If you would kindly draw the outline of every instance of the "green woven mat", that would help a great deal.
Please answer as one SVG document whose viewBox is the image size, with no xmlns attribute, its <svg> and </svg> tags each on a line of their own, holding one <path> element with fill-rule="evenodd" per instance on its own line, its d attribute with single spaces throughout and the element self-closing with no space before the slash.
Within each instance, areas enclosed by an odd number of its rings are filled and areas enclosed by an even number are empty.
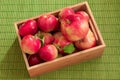
<svg viewBox="0 0 120 80">
<path fill-rule="evenodd" d="M 120 80 L 120 0 L 88 0 L 88 2 L 90 6 L 97 23 L 104 39 L 107 46 L 102 57 L 97 59 L 67 67 L 56 71 L 32 78 L 34 80 L 105 80 L 116 79 Z M 40 14 L 43 13 L 51 11 L 71 5 L 76 4 L 83 1 L 84 0 L 0 0 L 0 80 L 18 80 L 16 79 L 25 80 L 30 79 L 24 62 L 18 42 L 13 23 L 17 21 L 32 17 Z"/>
</svg>

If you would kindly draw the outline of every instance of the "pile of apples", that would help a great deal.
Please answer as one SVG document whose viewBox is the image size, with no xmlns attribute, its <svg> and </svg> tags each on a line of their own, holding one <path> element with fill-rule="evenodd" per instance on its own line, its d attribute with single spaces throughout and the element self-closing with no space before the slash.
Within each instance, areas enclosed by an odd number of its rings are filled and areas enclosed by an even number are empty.
<svg viewBox="0 0 120 80">
<path fill-rule="evenodd" d="M 57 17 L 51 14 L 41 15 L 38 19 L 34 20 L 28 20 L 19 26 L 19 33 L 21 37 L 21 47 L 24 53 L 25 53 L 29 56 L 27 57 L 28 59 L 29 65 L 31 66 L 48 61 L 54 60 L 55 59 L 61 55 L 63 56 L 68 55 L 74 53 L 78 51 L 84 50 L 96 46 L 96 41 L 95 37 L 93 33 L 89 27 L 89 15 L 84 11 L 79 11 L 75 12 L 73 9 L 69 8 L 63 8 L 59 13 Z"/>
</svg>

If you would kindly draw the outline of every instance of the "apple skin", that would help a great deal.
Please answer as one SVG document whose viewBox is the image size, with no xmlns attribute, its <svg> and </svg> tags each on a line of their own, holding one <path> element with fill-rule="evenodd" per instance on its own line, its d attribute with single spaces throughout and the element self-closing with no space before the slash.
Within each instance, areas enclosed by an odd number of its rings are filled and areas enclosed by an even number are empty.
<svg viewBox="0 0 120 80">
<path fill-rule="evenodd" d="M 75 13 L 73 9 L 69 8 L 65 8 L 61 10 L 59 14 L 59 18 L 61 19 L 65 19 L 67 16 L 72 15 Z"/>
<path fill-rule="evenodd" d="M 64 55 L 65 54 L 63 50 L 64 47 L 72 43 L 73 42 L 68 41 L 63 35 L 61 32 L 58 32 L 54 33 L 53 37 L 54 35 L 54 42 L 53 43 L 57 48 L 59 52 L 59 53 Z"/>
<path fill-rule="evenodd" d="M 39 57 L 45 61 L 50 61 L 55 59 L 56 57 L 57 59 L 58 54 L 58 50 L 57 49 L 54 45 L 50 44 L 49 45 L 45 45 L 40 48 L 39 52 L 38 56 L 39 54 Z"/>
<path fill-rule="evenodd" d="M 43 15 L 39 17 L 37 21 L 38 21 L 38 23 L 40 30 L 42 30 L 44 32 L 50 32 L 58 29 L 58 25 L 59 23 L 57 18 L 53 15 Z"/>
<path fill-rule="evenodd" d="M 41 46 L 41 42 L 40 39 L 32 35 L 28 35 L 24 37 L 23 38 L 21 41 L 21 46 L 23 51 L 28 54 L 34 54 L 38 52 Z"/>
<path fill-rule="evenodd" d="M 50 33 L 41 32 L 40 34 L 44 36 L 44 45 L 51 44 L 52 44 L 54 40 L 54 36 Z"/>
<path fill-rule="evenodd" d="M 38 31 L 38 26 L 36 21 L 34 20 L 29 20 L 27 21 L 21 25 L 20 25 L 19 29 L 19 33 L 21 37 L 23 37 L 30 34 L 33 35 Z"/>
<path fill-rule="evenodd" d="M 75 13 L 78 14 L 82 17 L 81 18 L 87 19 L 85 20 L 89 21 L 89 15 L 84 11 L 79 11 Z"/>
<path fill-rule="evenodd" d="M 41 60 L 37 54 L 32 54 L 34 55 L 29 55 L 28 60 L 29 65 L 31 66 L 42 63 L 43 62 L 44 62 L 42 59 Z"/>
<path fill-rule="evenodd" d="M 95 46 L 96 46 L 97 43 L 94 35 L 92 31 L 90 29 L 86 37 L 83 39 L 75 42 L 75 46 L 80 50 L 83 50 L 91 48 Z"/>
<path fill-rule="evenodd" d="M 77 41 L 83 39 L 87 34 L 89 30 L 89 26 L 88 21 L 82 18 L 81 17 L 79 14 L 72 14 L 74 15 L 70 15 L 66 17 L 66 19 L 61 20 L 61 31 L 64 36 L 70 41 Z"/>
<path fill-rule="evenodd" d="M 53 43 L 55 45 L 63 48 L 63 47 L 72 43 L 73 42 L 68 41 L 63 35 L 61 32 L 57 32 L 53 35 L 55 39 Z"/>
</svg>

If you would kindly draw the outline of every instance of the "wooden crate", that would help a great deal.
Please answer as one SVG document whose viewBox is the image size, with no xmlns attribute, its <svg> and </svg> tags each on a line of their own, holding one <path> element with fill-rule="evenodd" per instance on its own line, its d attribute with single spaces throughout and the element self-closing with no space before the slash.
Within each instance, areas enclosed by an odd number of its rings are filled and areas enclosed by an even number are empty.
<svg viewBox="0 0 120 80">
<path fill-rule="evenodd" d="M 22 51 L 22 53 L 26 66 L 27 69 L 30 76 L 31 77 L 32 77 L 45 73 L 56 70 L 63 67 L 77 63 L 78 63 L 90 60 L 101 56 L 104 50 L 105 46 L 105 44 L 102 37 L 97 25 L 95 20 L 93 16 L 89 6 L 87 2 L 86 1 L 75 5 L 69 6 L 67 7 L 69 7 L 76 11 L 82 10 L 87 12 L 89 14 L 90 18 L 89 22 L 91 30 L 92 30 L 96 38 L 97 42 L 97 46 L 90 49 L 85 50 L 77 52 L 73 54 L 58 58 L 54 60 L 42 63 L 37 65 L 31 66 L 29 66 L 26 54 Z M 18 32 L 19 25 L 20 25 L 30 19 L 35 19 L 33 20 L 39 19 L 37 18 L 41 15 L 36 16 L 28 19 L 27 19 L 17 22 L 15 22 L 15 25 L 16 33 L 18 37 L 18 40 L 21 48 L 21 38 Z M 47 13 L 44 14 L 52 14 L 56 16 L 57 16 L 61 9 L 51 12 Z"/>
</svg>

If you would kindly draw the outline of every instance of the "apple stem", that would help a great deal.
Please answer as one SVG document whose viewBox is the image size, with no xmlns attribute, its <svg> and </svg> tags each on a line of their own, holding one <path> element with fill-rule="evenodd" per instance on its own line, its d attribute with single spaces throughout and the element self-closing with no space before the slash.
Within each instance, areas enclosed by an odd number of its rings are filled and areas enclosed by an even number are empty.
<svg viewBox="0 0 120 80">
<path fill-rule="evenodd" d="M 80 41 L 79 39 L 79 43 L 83 42 L 82 38 Z"/>
<path fill-rule="evenodd" d="M 66 21 L 69 25 L 71 22 L 68 18 Z"/>
</svg>

